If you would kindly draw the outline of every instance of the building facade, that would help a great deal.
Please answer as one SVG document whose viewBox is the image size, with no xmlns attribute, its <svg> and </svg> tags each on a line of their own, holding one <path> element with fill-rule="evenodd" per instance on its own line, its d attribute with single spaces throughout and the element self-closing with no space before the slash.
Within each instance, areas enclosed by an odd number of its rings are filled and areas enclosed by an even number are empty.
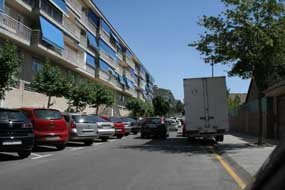
<svg viewBox="0 0 285 190">
<path fill-rule="evenodd" d="M 30 84 L 33 80 L 35 76 L 41 69 L 44 62 L 48 59 L 50 63 L 59 67 L 62 71 L 62 73 L 76 82 L 87 80 L 94 81 L 103 84 L 114 91 L 117 97 L 116 114 L 123 115 L 127 113 L 124 106 L 128 99 L 131 97 L 147 100 L 152 98 L 154 79 L 98 8 L 93 0 L 0 0 L 0 43 L 3 44 L 7 39 L 18 47 L 19 54 L 23 59 L 19 84 L 11 91 L 7 92 L 5 100 L 1 102 L 3 107 L 11 107 L 32 106 L 45 107 L 47 97 L 32 90 Z M 66 101 L 62 98 L 54 98 L 54 107 L 64 111 L 67 107 Z M 106 109 L 102 107 L 102 114 L 110 115 L 110 111 L 103 111 Z M 113 109 L 111 114 L 114 115 Z"/>
</svg>

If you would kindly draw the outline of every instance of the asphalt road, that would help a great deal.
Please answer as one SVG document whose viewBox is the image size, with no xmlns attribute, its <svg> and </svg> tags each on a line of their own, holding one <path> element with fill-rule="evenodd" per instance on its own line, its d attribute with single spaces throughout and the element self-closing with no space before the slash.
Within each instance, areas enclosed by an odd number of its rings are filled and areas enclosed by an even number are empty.
<svg viewBox="0 0 285 190">
<path fill-rule="evenodd" d="M 28 158 L 24 160 L 18 160 L 12 155 L 0 154 L 0 187 L 4 190 L 85 190 L 93 189 L 100 190 L 172 190 L 236 190 L 241 189 L 232 177 L 225 169 L 209 148 L 208 142 L 189 143 L 185 138 L 177 137 L 176 133 L 172 133 L 169 139 L 165 140 L 155 139 L 140 139 L 139 136 L 129 136 L 121 140 L 112 140 L 106 143 L 95 142 L 93 146 L 88 147 L 78 144 L 70 144 L 64 151 L 58 151 L 45 147 L 40 148 Z"/>
</svg>

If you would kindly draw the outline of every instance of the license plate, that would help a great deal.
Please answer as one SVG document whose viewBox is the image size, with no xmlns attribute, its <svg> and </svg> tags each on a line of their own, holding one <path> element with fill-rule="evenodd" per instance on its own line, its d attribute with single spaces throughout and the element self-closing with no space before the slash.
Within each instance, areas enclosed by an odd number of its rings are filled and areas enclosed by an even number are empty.
<svg viewBox="0 0 285 190">
<path fill-rule="evenodd" d="M 46 137 L 46 140 L 49 141 L 60 140 L 60 137 Z"/>
<path fill-rule="evenodd" d="M 23 143 L 20 141 L 6 141 L 2 142 L 2 145 L 20 145 Z"/>
<path fill-rule="evenodd" d="M 104 126 L 103 129 L 110 129 L 110 126 Z"/>
</svg>

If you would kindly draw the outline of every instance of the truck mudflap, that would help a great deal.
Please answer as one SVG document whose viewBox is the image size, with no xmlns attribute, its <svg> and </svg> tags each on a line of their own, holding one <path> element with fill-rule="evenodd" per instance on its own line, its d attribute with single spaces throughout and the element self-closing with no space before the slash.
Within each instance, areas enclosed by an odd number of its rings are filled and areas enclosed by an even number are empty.
<svg viewBox="0 0 285 190">
<path fill-rule="evenodd" d="M 223 135 L 227 132 L 226 131 L 225 129 L 217 129 L 219 130 L 211 131 L 206 131 L 196 130 L 186 131 L 186 136 L 189 137 L 214 137 Z"/>
</svg>

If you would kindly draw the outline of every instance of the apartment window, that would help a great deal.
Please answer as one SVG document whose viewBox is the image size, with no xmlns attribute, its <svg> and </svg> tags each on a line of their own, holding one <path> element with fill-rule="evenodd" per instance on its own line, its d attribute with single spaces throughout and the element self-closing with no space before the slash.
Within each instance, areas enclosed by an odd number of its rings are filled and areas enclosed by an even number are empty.
<svg viewBox="0 0 285 190">
<path fill-rule="evenodd" d="M 102 29 L 106 32 L 104 33 L 107 33 L 109 36 L 111 32 L 111 29 L 106 22 L 102 19 L 101 20 L 101 25 Z"/>
<path fill-rule="evenodd" d="M 97 49 L 98 47 L 97 43 L 96 38 L 94 35 L 89 32 L 87 32 L 87 39 L 88 45 L 92 47 L 93 48 Z"/>
<path fill-rule="evenodd" d="M 62 12 L 60 11 L 50 3 L 50 2 L 46 0 L 42 0 L 41 3 L 41 9 L 54 19 L 56 21 L 61 24 L 62 24 L 63 16 Z"/>
<path fill-rule="evenodd" d="M 95 58 L 91 55 L 87 53 L 86 54 L 86 64 L 94 68 L 96 67 L 95 60 Z"/>
<path fill-rule="evenodd" d="M 115 72 L 114 68 L 111 67 L 111 66 L 101 59 L 100 59 L 99 63 L 100 65 L 100 69 L 106 72 L 111 74 L 115 77 L 118 78 L 118 73 Z"/>
<path fill-rule="evenodd" d="M 96 27 L 98 27 L 100 22 L 100 19 L 93 11 L 89 10 L 87 16 L 88 14 L 88 18 L 91 24 L 92 24 Z"/>
<path fill-rule="evenodd" d="M 113 59 L 114 59 L 117 64 L 116 57 L 116 52 L 110 47 L 101 39 L 100 38 L 99 45 L 100 50 L 102 50 L 104 52 Z"/>
<path fill-rule="evenodd" d="M 126 52 L 126 56 L 130 58 L 132 57 L 132 54 L 127 48 Z"/>
<path fill-rule="evenodd" d="M 0 11 L 4 11 L 5 5 L 5 0 L 0 0 Z"/>
<path fill-rule="evenodd" d="M 38 60 L 39 59 L 34 58 L 32 60 L 32 71 L 35 73 L 37 73 L 41 71 L 43 67 L 42 63 Z"/>
<path fill-rule="evenodd" d="M 134 82 L 127 78 L 125 78 L 126 86 L 129 88 L 134 89 L 135 87 L 135 86 Z"/>
</svg>

